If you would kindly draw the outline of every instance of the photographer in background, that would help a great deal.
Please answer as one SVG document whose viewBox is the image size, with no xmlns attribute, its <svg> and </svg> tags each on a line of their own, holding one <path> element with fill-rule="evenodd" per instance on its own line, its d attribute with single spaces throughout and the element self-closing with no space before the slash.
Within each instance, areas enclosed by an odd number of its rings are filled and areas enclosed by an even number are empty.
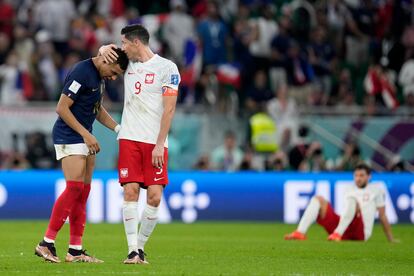
<svg viewBox="0 0 414 276">
<path fill-rule="evenodd" d="M 325 157 L 324 157 L 321 144 L 318 142 L 312 142 L 308 148 L 304 159 L 299 166 L 299 171 L 306 172 L 316 172 L 325 171 L 327 170 Z"/>
</svg>

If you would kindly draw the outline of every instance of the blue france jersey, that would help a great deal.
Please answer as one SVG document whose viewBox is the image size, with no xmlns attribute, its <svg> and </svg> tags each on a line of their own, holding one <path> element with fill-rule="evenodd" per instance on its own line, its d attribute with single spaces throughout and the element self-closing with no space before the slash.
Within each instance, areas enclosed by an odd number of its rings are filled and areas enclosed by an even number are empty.
<svg viewBox="0 0 414 276">
<path fill-rule="evenodd" d="M 97 69 L 90 58 L 76 64 L 68 74 L 65 79 L 64 86 L 62 93 L 71 98 L 74 102 L 70 109 L 75 117 L 88 131 L 92 133 L 92 126 L 101 105 L 102 93 L 104 90 L 104 83 Z M 83 138 L 63 121 L 63 119 L 59 117 L 55 123 L 53 129 L 53 140 L 54 144 L 69 144 L 84 143 Z"/>
</svg>

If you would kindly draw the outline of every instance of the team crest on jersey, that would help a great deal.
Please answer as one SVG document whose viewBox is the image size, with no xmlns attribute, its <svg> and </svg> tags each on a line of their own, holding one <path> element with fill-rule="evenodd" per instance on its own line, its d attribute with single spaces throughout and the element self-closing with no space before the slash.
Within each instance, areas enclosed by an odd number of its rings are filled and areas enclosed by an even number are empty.
<svg viewBox="0 0 414 276">
<path fill-rule="evenodd" d="M 179 78 L 178 74 L 172 74 L 171 77 L 171 84 L 176 85 L 178 85 L 179 81 Z"/>
<path fill-rule="evenodd" d="M 121 178 L 125 178 L 128 177 L 128 168 L 121 168 L 120 171 L 120 176 Z"/>
<path fill-rule="evenodd" d="M 146 74 L 145 79 L 145 84 L 153 84 L 154 80 L 154 78 L 155 74 L 153 73 L 149 73 L 151 74 Z"/>
</svg>

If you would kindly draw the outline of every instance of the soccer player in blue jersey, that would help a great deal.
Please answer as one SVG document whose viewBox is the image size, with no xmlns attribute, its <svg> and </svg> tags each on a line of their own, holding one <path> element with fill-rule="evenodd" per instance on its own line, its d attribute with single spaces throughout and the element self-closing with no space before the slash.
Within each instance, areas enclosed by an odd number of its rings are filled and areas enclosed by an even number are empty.
<svg viewBox="0 0 414 276">
<path fill-rule="evenodd" d="M 128 64 L 128 58 L 121 49 L 115 49 L 118 55 L 116 61 L 110 64 L 106 62 L 102 56 L 96 57 L 82 61 L 76 64 L 66 77 L 63 90 L 56 109 L 59 116 L 53 128 L 53 138 L 57 159 L 62 161 L 62 167 L 66 183 L 66 188 L 56 201 L 54 205 L 47 230 L 43 240 L 35 247 L 35 254 L 50 262 L 59 263 L 60 261 L 56 254 L 54 243 L 58 232 L 69 216 L 70 233 L 69 249 L 65 259 L 66 262 L 88 262 L 99 263 L 103 261 L 87 254 L 82 248 L 82 240 L 86 219 L 86 204 L 90 189 L 93 171 L 95 164 L 95 156 L 100 150 L 99 143 L 92 133 L 92 124 L 96 119 L 109 129 L 119 132 L 120 126 L 115 122 L 102 105 L 102 95 L 105 89 L 105 80 L 115 80 L 119 74 L 123 74 Z"/>
</svg>

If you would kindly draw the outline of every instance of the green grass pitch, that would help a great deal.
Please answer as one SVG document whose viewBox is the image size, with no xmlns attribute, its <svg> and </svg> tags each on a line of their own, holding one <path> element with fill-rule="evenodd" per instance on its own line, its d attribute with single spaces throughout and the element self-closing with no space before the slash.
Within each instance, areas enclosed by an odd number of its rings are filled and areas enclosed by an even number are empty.
<svg viewBox="0 0 414 276">
<path fill-rule="evenodd" d="M 367 243 L 355 242 L 334 243 L 325 241 L 327 236 L 320 226 L 312 226 L 308 235 L 308 240 L 303 242 L 283 241 L 283 235 L 294 229 L 293 225 L 262 223 L 198 223 L 189 225 L 178 223 L 157 226 L 146 248 L 150 265 L 123 265 L 122 262 L 126 256 L 126 243 L 122 224 L 91 224 L 87 225 L 84 241 L 84 247 L 106 262 L 102 264 L 68 263 L 55 264 L 47 263 L 34 255 L 34 246 L 41 239 L 47 225 L 47 221 L 1 221 L 0 226 L 0 275 L 173 275 L 383 275 L 414 275 L 414 225 L 401 225 L 393 226 L 394 233 L 402 242 L 398 244 L 391 244 L 387 242 L 380 226 L 375 226 L 373 237 Z M 59 257 L 63 259 L 66 253 L 68 238 L 68 225 L 65 225 L 58 237 L 56 245 Z"/>
</svg>

